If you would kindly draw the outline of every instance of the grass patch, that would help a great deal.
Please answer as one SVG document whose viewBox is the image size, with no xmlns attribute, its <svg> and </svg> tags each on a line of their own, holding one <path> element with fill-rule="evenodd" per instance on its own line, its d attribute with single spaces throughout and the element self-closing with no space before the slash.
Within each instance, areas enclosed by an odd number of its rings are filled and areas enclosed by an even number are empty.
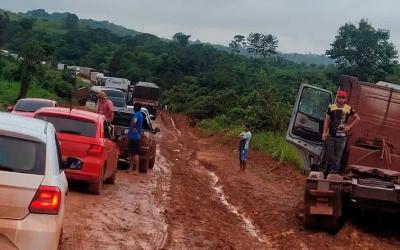
<svg viewBox="0 0 400 250">
<path fill-rule="evenodd" d="M 286 141 L 285 136 L 281 133 L 277 133 L 265 131 L 252 131 L 252 138 L 250 142 L 250 148 L 263 152 L 270 154 L 272 157 L 280 163 L 287 162 L 292 164 L 299 168 L 302 166 L 300 157 L 295 149 L 290 145 Z M 224 117 L 220 116 L 213 119 L 202 120 L 199 125 L 203 130 L 208 135 L 216 133 L 223 133 L 230 137 L 237 137 L 243 130 L 243 128 L 239 126 L 227 126 L 224 122 Z"/>
</svg>

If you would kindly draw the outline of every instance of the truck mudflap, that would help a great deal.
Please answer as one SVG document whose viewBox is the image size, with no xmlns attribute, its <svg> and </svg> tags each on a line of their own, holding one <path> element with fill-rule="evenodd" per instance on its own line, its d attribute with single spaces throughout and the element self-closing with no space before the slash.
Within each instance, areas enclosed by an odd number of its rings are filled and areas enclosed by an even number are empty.
<svg viewBox="0 0 400 250">
<path fill-rule="evenodd" d="M 331 179 L 316 178 L 310 174 L 311 178 L 307 178 L 304 199 L 304 208 L 305 226 L 312 229 L 321 228 L 329 232 L 335 232 L 340 227 L 342 215 L 342 197 L 343 181 L 337 178 Z"/>
</svg>

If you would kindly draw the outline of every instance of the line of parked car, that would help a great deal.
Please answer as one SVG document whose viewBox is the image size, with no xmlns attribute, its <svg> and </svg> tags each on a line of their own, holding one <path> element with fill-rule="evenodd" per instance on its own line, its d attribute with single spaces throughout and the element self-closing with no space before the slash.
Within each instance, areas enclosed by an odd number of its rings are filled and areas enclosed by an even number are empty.
<svg viewBox="0 0 400 250">
<path fill-rule="evenodd" d="M 118 163 L 119 159 L 127 157 L 127 132 L 129 124 L 131 109 L 126 105 L 122 108 L 115 104 L 115 109 L 121 109 L 116 118 L 117 125 L 110 124 L 103 115 L 88 111 L 66 107 L 60 107 L 56 101 L 44 99 L 26 98 L 18 101 L 15 105 L 8 108 L 8 113 L 0 113 L 0 249 L 57 249 L 62 233 L 66 195 L 68 191 L 68 180 L 75 180 L 88 182 L 88 191 L 97 194 L 101 194 L 104 181 L 115 185 Z M 156 148 L 154 134 L 160 132 L 158 128 L 153 129 L 149 113 L 146 109 L 141 109 L 144 117 L 143 130 L 143 138 L 140 144 L 141 163 L 139 167 L 140 172 L 145 172 L 154 165 Z"/>
</svg>

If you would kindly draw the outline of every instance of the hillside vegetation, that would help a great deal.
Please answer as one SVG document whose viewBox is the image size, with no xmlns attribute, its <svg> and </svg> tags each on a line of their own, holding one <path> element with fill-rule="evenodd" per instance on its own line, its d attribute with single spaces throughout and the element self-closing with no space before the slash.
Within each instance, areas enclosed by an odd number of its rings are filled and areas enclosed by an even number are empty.
<svg viewBox="0 0 400 250">
<path fill-rule="evenodd" d="M 135 33 L 134 35 L 117 31 L 121 30 L 106 22 L 102 25 L 98 22 L 94 25 L 88 25 L 88 20 L 79 20 L 76 15 L 69 13 L 61 13 L 48 14 L 40 9 L 26 14 L 3 14 L 1 21 L 0 46 L 20 54 L 30 46 L 39 52 L 38 57 L 52 63 L 53 68 L 57 61 L 69 64 L 92 67 L 108 75 L 129 78 L 132 82 L 141 81 L 156 82 L 162 89 L 162 105 L 167 104 L 171 111 L 187 114 L 195 120 L 203 120 L 202 125 L 211 129 L 206 123 L 217 124 L 216 128 L 234 129 L 246 123 L 251 125 L 255 131 L 271 131 L 279 137 L 286 130 L 292 107 L 300 83 L 308 83 L 333 90 L 337 88 L 336 84 L 339 76 L 338 68 L 334 64 L 323 65 L 296 63 L 277 56 L 250 57 L 215 49 L 212 45 L 197 43 L 188 43 L 189 36 L 179 33 L 174 36 L 174 40 L 161 39 L 151 34 Z M 37 78 L 37 85 L 49 90 L 62 98 L 68 99 L 75 84 L 65 75 L 57 76 L 52 73 Z M 11 74 L 14 80 L 18 80 L 18 68 L 13 70 L 2 72 L 3 78 Z M 57 78 L 53 83 L 47 84 L 46 78 Z M 387 78 L 400 79 L 397 75 L 392 74 Z M 256 143 L 268 149 L 268 144 Z M 271 138 L 274 136 L 266 136 L 262 138 Z M 275 47 L 279 46 L 276 39 Z"/>
</svg>

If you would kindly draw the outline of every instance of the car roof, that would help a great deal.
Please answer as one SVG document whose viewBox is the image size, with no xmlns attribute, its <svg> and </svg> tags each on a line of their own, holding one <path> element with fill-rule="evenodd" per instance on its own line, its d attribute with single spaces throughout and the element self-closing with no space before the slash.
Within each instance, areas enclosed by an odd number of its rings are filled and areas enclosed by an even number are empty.
<svg viewBox="0 0 400 250">
<path fill-rule="evenodd" d="M 3 112 L 0 112 L 0 131 L 4 132 L 4 133 L 9 135 L 13 134 L 17 134 L 25 138 L 30 139 L 34 139 L 31 137 L 45 141 L 46 139 L 46 134 L 48 122 L 37 119 L 31 118 Z"/>
<path fill-rule="evenodd" d="M 102 115 L 92 112 L 73 108 L 53 107 L 46 107 L 38 110 L 35 115 L 38 114 L 42 113 L 57 114 L 64 114 L 83 119 L 95 121 L 96 122 L 101 119 Z"/>
<path fill-rule="evenodd" d="M 40 98 L 21 98 L 23 99 L 19 99 L 18 101 L 23 100 L 33 101 L 44 102 L 56 102 L 55 100 Z"/>
</svg>

